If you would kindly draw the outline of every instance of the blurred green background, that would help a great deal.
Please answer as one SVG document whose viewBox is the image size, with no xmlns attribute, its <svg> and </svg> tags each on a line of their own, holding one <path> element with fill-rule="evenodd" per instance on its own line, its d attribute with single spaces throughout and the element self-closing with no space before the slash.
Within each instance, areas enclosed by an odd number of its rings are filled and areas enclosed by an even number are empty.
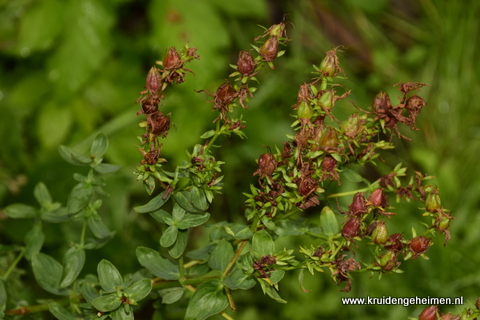
<svg viewBox="0 0 480 320">
<path fill-rule="evenodd" d="M 304 0 L 300 1 L 232 0 L 158 0 L 144 1 L 122 0 L 99 1 L 91 0 L 0 0 L 0 243 L 18 243 L 32 224 L 6 219 L 2 207 L 15 202 L 34 204 L 32 189 L 38 181 L 45 182 L 56 201 L 65 202 L 75 182 L 70 176 L 79 169 L 66 164 L 58 155 L 57 147 L 63 143 L 80 152 L 86 151 L 97 132 L 104 132 L 111 141 L 106 161 L 124 166 L 120 174 L 108 180 L 109 198 L 105 200 L 103 214 L 110 227 L 118 232 L 116 238 L 100 250 L 88 252 L 85 273 L 94 271 L 101 258 L 110 259 L 124 274 L 140 268 L 133 253 L 137 245 L 156 247 L 160 229 L 147 217 L 139 216 L 130 208 L 149 201 L 140 182 L 136 182 L 132 173 L 141 156 L 136 147 L 139 134 L 136 99 L 143 88 L 146 71 L 172 46 L 182 47 L 187 41 L 202 58 L 187 65 L 196 75 L 188 75 L 186 83 L 168 89 L 162 111 L 171 112 L 174 126 L 165 142 L 162 154 L 174 165 L 185 159 L 185 151 L 199 141 L 198 136 L 210 128 L 214 117 L 207 96 L 193 91 L 203 89 L 213 92 L 231 72 L 228 63 L 235 63 L 238 51 L 248 49 L 254 38 L 263 32 L 259 25 L 267 26 L 281 21 L 287 13 L 289 42 L 286 55 L 275 61 L 276 70 L 265 70 L 259 77 L 259 90 L 244 114 L 248 139 L 223 141 L 218 157 L 225 162 L 225 190 L 215 206 L 218 220 L 242 221 L 243 192 L 256 179 L 248 178 L 256 168 L 255 159 L 269 146 L 281 146 L 287 133 L 291 133 L 291 105 L 295 103 L 299 85 L 311 79 L 311 64 L 319 64 L 325 52 L 338 45 L 345 45 L 348 49 L 339 55 L 341 65 L 349 78 L 343 82 L 353 93 L 336 107 L 336 116 L 344 120 L 353 109 L 349 100 L 366 109 L 380 89 L 389 92 L 393 102 L 398 94 L 392 84 L 409 81 L 428 83 L 421 93 L 428 103 L 417 120 L 419 133 L 401 127 L 402 133 L 413 138 L 413 142 L 399 141 L 400 146 L 386 161 L 393 164 L 400 158 L 411 168 L 435 175 L 445 207 L 453 210 L 452 239 L 445 248 L 440 236 L 429 252 L 430 260 L 418 259 L 402 265 L 405 274 L 370 278 L 370 274 L 354 274 L 351 293 L 339 293 L 328 273 L 307 278 L 306 287 L 313 291 L 307 294 L 301 292 L 294 273 L 281 282 L 280 293 L 289 303 L 282 306 L 263 296 L 260 288 L 233 294 L 237 304 L 235 319 L 402 319 L 418 315 L 426 306 L 342 306 L 340 297 L 388 296 L 401 297 L 462 297 L 473 302 L 480 295 L 479 250 L 480 233 L 478 160 L 480 156 L 480 111 L 477 100 L 480 92 L 480 33 L 480 1 L 386 0 Z M 44 250 L 60 260 L 67 247 L 62 237 L 78 239 L 77 224 L 46 226 L 48 234 Z M 414 207 L 396 208 L 408 227 L 411 216 L 421 214 Z M 32 305 L 41 290 L 33 286 L 31 291 L 19 294 Z M 181 307 L 172 305 L 165 319 L 181 316 Z M 441 312 L 460 313 L 460 307 L 442 306 Z M 297 240 L 290 239 L 288 245 L 297 244 Z M 29 270 L 28 263 L 20 266 Z"/>
</svg>

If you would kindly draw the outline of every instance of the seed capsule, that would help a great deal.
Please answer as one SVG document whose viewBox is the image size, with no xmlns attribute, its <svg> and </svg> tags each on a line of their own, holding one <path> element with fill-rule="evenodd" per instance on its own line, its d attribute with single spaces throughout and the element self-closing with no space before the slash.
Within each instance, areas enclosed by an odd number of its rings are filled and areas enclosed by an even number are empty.
<svg viewBox="0 0 480 320">
<path fill-rule="evenodd" d="M 151 67 L 151 68 L 148 73 L 146 79 L 146 89 L 150 92 L 155 92 L 159 91 L 162 85 L 162 81 L 161 76 L 158 69 L 155 67 Z"/>
<path fill-rule="evenodd" d="M 163 67 L 167 70 L 171 70 L 180 68 L 183 64 L 179 54 L 175 48 L 174 47 L 170 47 L 168 52 L 163 61 Z"/>
<path fill-rule="evenodd" d="M 428 307 L 422 311 L 422 312 L 419 316 L 419 320 L 433 320 L 437 319 L 438 306 L 434 305 L 429 307 Z"/>
<path fill-rule="evenodd" d="M 243 76 L 247 76 L 250 75 L 254 72 L 256 65 L 256 63 L 249 51 L 241 51 L 238 58 L 237 65 L 238 70 Z"/>
<path fill-rule="evenodd" d="M 278 36 L 271 35 L 267 40 L 262 46 L 260 49 L 260 54 L 264 61 L 268 61 L 266 62 L 272 61 L 277 57 L 278 51 Z"/>
<path fill-rule="evenodd" d="M 348 219 L 342 229 L 342 236 L 348 240 L 352 239 L 360 234 L 361 226 L 361 222 L 360 218 L 354 217 L 349 219 Z"/>
<path fill-rule="evenodd" d="M 408 245 L 410 250 L 414 255 L 412 256 L 417 257 L 427 251 L 431 243 L 431 239 L 427 237 L 423 236 L 417 236 L 409 241 Z"/>
<path fill-rule="evenodd" d="M 372 241 L 376 244 L 383 244 L 387 242 L 388 236 L 388 231 L 384 221 L 382 220 L 377 222 L 375 228 L 372 233 Z"/>
</svg>

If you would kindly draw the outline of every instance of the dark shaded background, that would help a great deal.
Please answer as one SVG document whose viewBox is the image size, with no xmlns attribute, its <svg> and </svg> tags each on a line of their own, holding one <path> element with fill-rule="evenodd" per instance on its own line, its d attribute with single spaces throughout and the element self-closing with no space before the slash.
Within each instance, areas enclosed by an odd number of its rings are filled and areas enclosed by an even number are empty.
<svg viewBox="0 0 480 320">
<path fill-rule="evenodd" d="M 395 163 L 400 156 L 406 165 L 436 176 L 444 206 L 453 210 L 452 239 L 445 248 L 440 237 L 429 251 L 430 261 L 419 259 L 403 265 L 404 274 L 387 275 L 380 280 L 367 274 L 355 274 L 351 293 L 340 293 L 328 274 L 308 278 L 305 286 L 313 291 L 307 294 L 301 292 L 294 273 L 281 282 L 280 293 L 289 303 L 281 306 L 264 296 L 258 286 L 252 291 L 235 293 L 238 311 L 234 319 L 402 319 L 418 315 L 425 306 L 341 306 L 340 297 L 388 296 L 403 297 L 425 296 L 448 297 L 463 296 L 472 303 L 479 294 L 480 231 L 478 162 L 480 151 L 480 115 L 477 96 L 480 91 L 479 36 L 480 1 L 386 0 L 363 1 L 347 0 L 260 1 L 188 0 L 117 1 L 1 0 L 0 9 L 0 242 L 5 243 L 20 242 L 31 224 L 6 219 L 2 208 L 13 202 L 34 203 L 31 192 L 38 181 L 45 181 L 56 201 L 65 202 L 70 188 L 76 183 L 70 177 L 77 169 L 63 162 L 56 150 L 61 143 L 81 152 L 86 150 L 97 133 L 104 132 L 110 140 L 107 162 L 124 165 L 121 173 L 108 181 L 110 196 L 105 202 L 103 215 L 118 236 L 99 251 L 88 251 L 85 272 L 94 272 L 98 261 L 105 256 L 126 273 L 140 268 L 132 252 L 140 245 L 155 247 L 160 230 L 149 219 L 135 214 L 131 207 L 149 201 L 140 182 L 136 182 L 132 172 L 141 158 L 135 146 L 139 134 L 136 99 L 143 86 L 146 73 L 155 60 L 161 59 L 169 46 L 181 47 L 187 42 L 198 49 L 201 59 L 187 66 L 195 72 L 185 83 L 169 91 L 162 107 L 164 112 L 171 112 L 174 125 L 162 151 L 172 164 L 179 163 L 215 117 L 205 95 L 193 90 L 214 91 L 232 71 L 227 64 L 235 62 L 238 51 L 245 50 L 262 31 L 258 24 L 266 26 L 280 22 L 287 13 L 289 42 L 286 55 L 275 62 L 276 70 L 263 72 L 259 79 L 259 90 L 244 113 L 249 139 L 224 141 L 219 156 L 225 163 L 225 194 L 216 201 L 217 219 L 241 221 L 243 197 L 238 195 L 254 180 L 250 176 L 256 169 L 255 159 L 265 150 L 263 146 L 281 146 L 290 130 L 291 105 L 295 103 L 299 85 L 311 78 L 311 65 L 319 63 L 327 50 L 341 44 L 348 48 L 339 58 L 348 78 L 345 82 L 353 94 L 336 108 L 335 115 L 342 120 L 353 110 L 350 101 L 367 108 L 380 89 L 389 92 L 393 100 L 398 95 L 392 85 L 404 80 L 430 84 L 421 91 L 428 103 L 417 121 L 420 132 L 401 129 L 413 142 L 400 141 L 400 147 L 385 161 Z M 59 259 L 67 247 L 62 236 L 76 238 L 76 224 L 47 226 L 45 250 Z M 182 318 L 181 305 L 172 305 L 164 319 Z M 405 225 L 418 212 L 407 207 L 396 210 L 405 215 Z M 23 294 L 22 298 L 34 305 L 35 288 Z M 441 311 L 458 313 L 460 308 L 445 305 Z M 289 247 L 297 241 L 289 239 Z"/>
</svg>

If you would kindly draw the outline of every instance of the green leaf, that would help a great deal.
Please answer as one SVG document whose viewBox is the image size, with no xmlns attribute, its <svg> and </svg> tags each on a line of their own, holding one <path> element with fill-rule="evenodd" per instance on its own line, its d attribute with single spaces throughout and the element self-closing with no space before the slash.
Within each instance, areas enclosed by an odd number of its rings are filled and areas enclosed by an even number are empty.
<svg viewBox="0 0 480 320">
<path fill-rule="evenodd" d="M 264 229 L 263 229 L 259 231 L 255 233 L 254 233 L 252 241 L 252 248 L 251 250 L 257 254 L 256 258 L 260 258 L 263 256 L 268 255 L 272 255 L 275 249 L 275 245 L 273 240 L 270 234 Z"/>
<path fill-rule="evenodd" d="M 56 302 L 53 302 L 48 305 L 49 309 L 50 312 L 59 320 L 83 320 L 84 318 L 79 314 L 74 314 L 66 310 L 63 306 Z"/>
<path fill-rule="evenodd" d="M 107 260 L 103 259 L 97 266 L 98 277 L 100 285 L 106 292 L 116 292 L 117 288 L 122 287 L 123 283 L 123 279 L 121 275 L 117 269 L 112 263 Z"/>
<path fill-rule="evenodd" d="M 40 182 L 35 186 L 34 191 L 34 196 L 39 204 L 43 207 L 47 206 L 52 203 L 52 198 L 46 186 L 43 182 Z"/>
<path fill-rule="evenodd" d="M 62 289 L 59 287 L 63 270 L 63 268 L 61 264 L 51 257 L 45 254 L 41 253 L 36 253 L 32 258 L 32 267 L 34 275 L 40 287 L 49 292 L 54 294 L 61 295 L 69 295 L 68 290 Z"/>
<path fill-rule="evenodd" d="M 301 219 L 297 220 L 283 220 L 277 221 L 276 226 L 275 233 L 280 236 L 298 235 L 302 235 L 305 234 L 306 229 L 304 223 L 306 222 L 305 219 L 299 220 Z"/>
<path fill-rule="evenodd" d="M 22 204 L 14 204 L 7 206 L 5 209 L 5 213 L 6 213 L 8 217 L 16 219 L 25 218 L 35 218 L 37 215 L 37 209 L 31 206 Z"/>
<path fill-rule="evenodd" d="M 243 290 L 247 290 L 255 286 L 256 284 L 255 278 L 252 277 L 252 275 L 245 274 L 243 270 L 239 269 L 237 269 L 227 278 L 224 281 L 225 286 L 232 290 L 242 289 Z"/>
<path fill-rule="evenodd" d="M 204 211 L 208 209 L 209 205 L 207 201 L 206 196 L 204 190 L 199 188 L 195 186 L 192 186 L 190 190 L 191 197 L 191 201 L 194 207 L 198 209 L 197 211 Z"/>
<path fill-rule="evenodd" d="M 2 280 L 0 280 L 0 305 L 3 305 L 7 300 L 7 294 L 5 289 L 4 284 Z"/>
<path fill-rule="evenodd" d="M 356 172 L 356 171 L 349 168 L 344 167 L 343 169 L 342 167 L 342 173 L 348 181 L 355 182 L 355 183 L 363 181 L 363 179 L 361 175 Z"/>
<path fill-rule="evenodd" d="M 261 285 L 263 292 L 276 301 L 280 303 L 286 303 L 288 302 L 280 297 L 280 296 L 273 286 L 272 286 L 262 279 L 258 279 L 258 280 Z"/>
<path fill-rule="evenodd" d="M 132 309 L 130 305 L 128 304 L 124 304 L 119 308 L 118 308 L 111 313 L 110 314 L 110 318 L 113 320 L 134 320 L 134 314 Z"/>
<path fill-rule="evenodd" d="M 199 214 L 193 214 L 187 213 L 183 219 L 183 220 L 177 223 L 176 224 L 179 229 L 186 229 L 199 226 L 207 222 L 210 217 L 210 213 L 206 212 L 202 214 L 198 213 Z"/>
<path fill-rule="evenodd" d="M 95 158 L 97 159 L 103 157 L 108 147 L 108 140 L 106 136 L 104 134 L 100 133 L 95 138 L 92 144 L 90 151 L 91 158 Z"/>
<path fill-rule="evenodd" d="M 38 221 L 33 227 L 25 236 L 25 242 L 26 246 L 25 255 L 28 260 L 31 260 L 34 254 L 40 252 L 44 242 L 45 236 L 42 230 L 42 222 Z"/>
<path fill-rule="evenodd" d="M 224 270 L 234 255 L 234 251 L 232 245 L 227 240 L 223 239 L 218 242 L 214 249 L 212 251 L 208 261 L 209 266 L 213 269 L 220 270 Z"/>
<path fill-rule="evenodd" d="M 182 207 L 189 212 L 196 212 L 203 211 L 198 209 L 192 204 L 191 196 L 191 193 L 187 191 L 181 191 L 174 194 L 174 197 L 177 203 Z"/>
<path fill-rule="evenodd" d="M 172 211 L 172 217 L 175 222 L 177 222 L 182 221 L 186 213 L 186 211 L 177 203 L 175 203 L 175 204 Z"/>
<path fill-rule="evenodd" d="M 97 238 L 102 239 L 110 238 L 113 234 L 102 221 L 101 217 L 95 214 L 89 217 L 88 216 L 87 222 L 89 227 L 92 232 Z"/>
<path fill-rule="evenodd" d="M 65 254 L 63 260 L 63 269 L 62 280 L 59 287 L 63 288 L 67 287 L 74 282 L 83 268 L 85 261 L 85 250 L 74 247 L 71 247 Z"/>
<path fill-rule="evenodd" d="M 160 210 L 154 211 L 149 213 L 153 218 L 159 222 L 169 224 L 167 225 L 171 225 L 175 223 L 174 222 L 172 216 L 167 212 L 161 209 Z"/>
<path fill-rule="evenodd" d="M 93 166 L 93 169 L 99 173 L 104 174 L 112 173 L 116 172 L 122 168 L 122 166 L 105 163 L 100 163 L 100 164 Z"/>
<path fill-rule="evenodd" d="M 28 8 L 24 14 L 22 19 L 18 21 L 20 24 L 17 47 L 19 51 L 26 48 L 30 51 L 33 52 L 37 50 L 45 50 L 51 47 L 55 44 L 55 40 L 61 32 L 64 21 L 62 14 L 64 9 L 64 5 L 62 1 L 48 0 L 36 2 L 33 6 Z M 49 19 L 45 19 L 48 15 Z"/>
<path fill-rule="evenodd" d="M 67 208 L 63 207 L 52 211 L 45 210 L 41 210 L 40 212 L 41 218 L 43 221 L 54 223 L 64 222 L 69 220 L 71 216 L 68 212 Z"/>
<path fill-rule="evenodd" d="M 160 208 L 167 201 L 169 197 L 165 199 L 163 199 L 163 197 L 165 192 L 164 191 L 159 194 L 150 200 L 147 204 L 140 206 L 134 208 L 135 211 L 139 213 L 146 213 L 154 211 Z"/>
<path fill-rule="evenodd" d="M 320 224 L 323 231 L 328 237 L 332 237 L 337 234 L 338 234 L 339 230 L 339 225 L 336 217 L 333 211 L 327 206 L 325 206 L 322 210 L 320 216 Z"/>
<path fill-rule="evenodd" d="M 172 225 L 171 225 L 164 231 L 160 239 L 160 245 L 163 247 L 169 247 L 174 244 L 174 243 L 177 239 L 178 232 L 178 228 L 176 226 Z"/>
<path fill-rule="evenodd" d="M 85 157 L 69 148 L 65 146 L 61 145 L 59 148 L 59 152 L 62 158 L 69 163 L 75 165 L 80 166 L 84 166 L 89 164 L 93 162 L 92 158 Z"/>
<path fill-rule="evenodd" d="M 92 81 L 102 74 L 100 68 L 106 64 L 106 59 L 112 47 L 112 42 L 110 30 L 114 22 L 114 12 L 112 4 L 103 1 L 88 0 L 74 1 L 63 2 L 66 8 L 61 12 L 65 22 L 62 26 L 64 34 L 69 36 L 63 38 L 57 45 L 55 52 L 49 56 L 49 64 L 50 68 L 55 68 L 58 79 L 55 84 L 56 96 L 62 98 L 70 97 L 90 80 Z M 72 57 L 75 57 L 75 63 L 72 63 Z M 98 71 L 96 75 L 93 72 Z"/>
<path fill-rule="evenodd" d="M 183 296 L 184 292 L 184 288 L 182 287 L 175 287 L 173 288 L 169 288 L 161 290 L 158 291 L 162 299 L 162 303 L 167 304 L 171 304 L 177 301 Z"/>
<path fill-rule="evenodd" d="M 128 295 L 128 296 L 134 303 L 139 301 L 145 298 L 149 294 L 152 289 L 152 284 L 150 279 L 143 279 L 136 282 L 124 290 L 124 293 Z"/>
<path fill-rule="evenodd" d="M 254 233 L 250 230 L 249 226 L 243 224 L 231 223 L 232 224 L 225 225 L 225 228 L 226 232 L 238 240 L 246 240 L 252 238 L 253 234 Z"/>
<path fill-rule="evenodd" d="M 177 239 L 172 248 L 168 251 L 171 256 L 176 259 L 178 259 L 183 253 L 186 247 L 188 240 L 188 230 L 179 230 L 178 234 Z"/>
<path fill-rule="evenodd" d="M 93 300 L 100 296 L 99 295 L 97 291 L 95 289 L 93 285 L 87 282 L 83 282 L 80 288 L 80 292 L 87 302 L 91 304 Z"/>
<path fill-rule="evenodd" d="M 140 264 L 147 269 L 154 275 L 165 280 L 176 280 L 180 279 L 180 275 L 179 268 L 177 264 L 161 256 L 160 253 L 152 249 L 145 247 L 137 247 L 136 252 L 137 258 Z"/>
<path fill-rule="evenodd" d="M 72 190 L 68 198 L 67 202 L 67 206 L 68 212 L 73 214 L 78 212 L 87 206 L 92 197 L 94 193 L 94 189 L 92 185 L 83 183 L 78 183 Z"/>
<path fill-rule="evenodd" d="M 228 300 L 223 290 L 223 286 L 221 282 L 217 280 L 213 280 L 201 284 L 194 293 L 188 305 L 185 317 L 185 320 L 203 320 L 224 310 L 228 305 Z"/>
<path fill-rule="evenodd" d="M 199 137 L 202 139 L 207 139 L 211 137 L 215 134 L 215 130 L 210 130 L 204 133 Z"/>
<path fill-rule="evenodd" d="M 36 127 L 36 133 L 39 141 L 44 149 L 51 149 L 55 148 L 65 140 L 70 132 L 72 125 L 74 122 L 74 113 L 71 107 L 65 107 L 61 102 L 51 99 L 42 106 L 41 110 L 36 119 L 37 124 Z M 83 163 L 78 165 L 84 165 Z"/>
<path fill-rule="evenodd" d="M 102 312 L 109 312 L 114 310 L 118 308 L 122 303 L 121 297 L 115 292 L 109 294 L 97 297 L 92 301 L 92 305 L 98 310 Z"/>
</svg>

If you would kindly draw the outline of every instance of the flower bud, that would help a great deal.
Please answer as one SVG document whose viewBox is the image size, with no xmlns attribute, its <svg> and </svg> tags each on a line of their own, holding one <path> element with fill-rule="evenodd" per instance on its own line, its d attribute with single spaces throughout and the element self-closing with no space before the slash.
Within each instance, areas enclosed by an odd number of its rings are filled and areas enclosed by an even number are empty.
<svg viewBox="0 0 480 320">
<path fill-rule="evenodd" d="M 336 130 L 332 127 L 328 127 L 326 131 L 325 131 L 320 139 L 319 143 L 320 147 L 327 148 L 337 148 L 339 143 L 338 142 L 338 135 Z"/>
<path fill-rule="evenodd" d="M 349 205 L 350 213 L 352 215 L 362 215 L 367 212 L 367 209 L 366 200 L 364 196 L 363 192 L 357 192 L 354 196 L 353 200 L 351 205 Z"/>
<path fill-rule="evenodd" d="M 387 93 L 382 91 L 376 95 L 373 103 L 372 108 L 375 113 L 386 113 L 388 109 L 393 109 L 392 104 Z"/>
<path fill-rule="evenodd" d="M 266 41 L 262 46 L 260 49 L 260 54 L 264 61 L 268 61 L 266 62 L 272 61 L 277 57 L 278 51 L 278 36 L 272 35 Z"/>
<path fill-rule="evenodd" d="M 436 320 L 437 318 L 438 306 L 434 305 L 429 307 L 428 307 L 422 311 L 422 312 L 419 316 L 419 320 Z"/>
<path fill-rule="evenodd" d="M 357 217 L 351 217 L 353 218 L 349 218 L 345 224 L 342 229 L 342 236 L 348 240 L 349 240 L 360 235 L 361 227 L 361 219 Z"/>
<path fill-rule="evenodd" d="M 241 51 L 238 58 L 237 62 L 237 66 L 238 70 L 243 76 L 247 76 L 252 74 L 254 72 L 256 65 L 256 63 L 252 56 L 250 52 L 246 51 Z"/>
<path fill-rule="evenodd" d="M 422 254 L 426 252 L 431 244 L 431 239 L 427 237 L 423 236 L 417 236 L 409 241 L 408 245 L 410 250 L 413 254 L 413 257 L 417 257 Z"/>
<path fill-rule="evenodd" d="M 159 91 L 162 86 L 162 80 L 161 75 L 159 71 L 156 67 L 151 67 L 147 75 L 146 80 L 146 89 L 150 92 L 155 92 Z"/>
<path fill-rule="evenodd" d="M 426 203 L 426 209 L 427 211 L 432 213 L 437 212 L 440 208 L 441 210 L 441 200 L 436 189 L 430 193 L 427 198 Z"/>
<path fill-rule="evenodd" d="M 381 221 L 377 221 L 377 222 L 374 229 L 372 233 L 372 241 L 376 244 L 383 244 L 387 242 L 388 236 L 388 231 L 384 221 L 382 219 Z"/>
<path fill-rule="evenodd" d="M 170 47 L 168 52 L 163 61 L 163 67 L 167 70 L 171 70 L 180 68 L 183 64 L 179 54 L 175 48 L 174 47 Z"/>
<path fill-rule="evenodd" d="M 374 190 L 370 196 L 368 201 L 371 204 L 375 207 L 379 207 L 384 208 L 388 207 L 389 203 L 388 202 L 388 198 L 384 192 L 382 188 L 377 188 L 379 189 Z"/>
<path fill-rule="evenodd" d="M 333 77 L 337 75 L 342 70 L 339 66 L 338 58 L 336 54 L 336 49 L 327 52 L 325 57 L 321 63 L 319 68 L 322 74 L 323 75 L 327 77 Z"/>
</svg>

